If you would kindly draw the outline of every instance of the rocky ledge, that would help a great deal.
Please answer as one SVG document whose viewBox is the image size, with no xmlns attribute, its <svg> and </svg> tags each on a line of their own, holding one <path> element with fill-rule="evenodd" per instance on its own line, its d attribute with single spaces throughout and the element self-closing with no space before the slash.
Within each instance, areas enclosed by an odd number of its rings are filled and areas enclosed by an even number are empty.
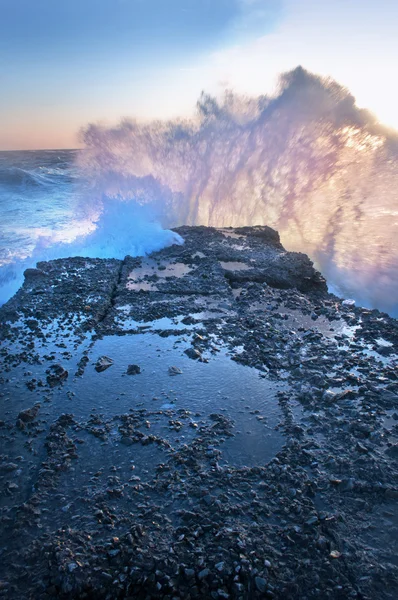
<svg viewBox="0 0 398 600">
<path fill-rule="evenodd" d="M 398 322 L 381 312 L 359 308 L 328 293 L 325 281 L 305 255 L 285 251 L 276 232 L 266 227 L 223 229 L 187 227 L 177 229 L 186 242 L 142 258 L 126 257 L 123 261 L 73 258 L 42 263 L 26 271 L 24 286 L 0 311 L 0 419 L 0 520 L 1 524 L 0 597 L 11 598 L 253 599 L 257 598 L 393 600 L 398 596 L 398 367 Z"/>
</svg>

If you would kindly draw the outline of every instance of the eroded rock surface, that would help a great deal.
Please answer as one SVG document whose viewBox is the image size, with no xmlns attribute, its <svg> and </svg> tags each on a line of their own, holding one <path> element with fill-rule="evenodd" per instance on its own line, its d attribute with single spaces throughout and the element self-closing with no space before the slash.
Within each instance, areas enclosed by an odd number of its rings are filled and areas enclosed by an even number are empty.
<svg viewBox="0 0 398 600">
<path fill-rule="evenodd" d="M 0 598 L 140 598 L 333 599 L 392 600 L 398 596 L 398 468 L 398 322 L 385 314 L 353 306 L 327 293 L 326 283 L 305 255 L 285 252 L 275 231 L 268 228 L 215 229 L 185 226 L 177 231 L 185 238 L 184 246 L 172 246 L 145 258 L 126 257 L 125 261 L 73 258 L 41 263 L 27 272 L 23 288 L 0 310 L 0 419 L 0 523 L 1 527 Z"/>
</svg>

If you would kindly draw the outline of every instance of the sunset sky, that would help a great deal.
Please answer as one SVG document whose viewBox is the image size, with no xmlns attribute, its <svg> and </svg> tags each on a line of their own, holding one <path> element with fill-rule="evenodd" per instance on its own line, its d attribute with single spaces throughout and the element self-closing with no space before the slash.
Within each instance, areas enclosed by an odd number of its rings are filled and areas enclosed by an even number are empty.
<svg viewBox="0 0 398 600">
<path fill-rule="evenodd" d="M 165 118 L 192 114 L 201 90 L 219 95 L 226 88 L 249 94 L 272 93 L 279 73 L 300 65 L 315 73 L 331 76 L 351 90 L 359 106 L 369 108 L 381 121 L 398 129 L 398 0 L 221 0 L 0 0 L 0 149 L 71 148 L 78 147 L 77 134 L 80 128 L 90 122 L 115 123 L 122 117 Z"/>
</svg>

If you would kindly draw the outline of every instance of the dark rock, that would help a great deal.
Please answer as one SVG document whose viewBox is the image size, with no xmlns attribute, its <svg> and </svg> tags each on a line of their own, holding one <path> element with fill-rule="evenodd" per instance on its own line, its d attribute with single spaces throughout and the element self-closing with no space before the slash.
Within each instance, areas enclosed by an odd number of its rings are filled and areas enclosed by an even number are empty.
<svg viewBox="0 0 398 600">
<path fill-rule="evenodd" d="M 267 587 L 267 582 L 264 578 L 260 577 L 255 577 L 255 585 L 258 591 L 262 593 L 263 593 L 266 591 Z"/>
<path fill-rule="evenodd" d="M 385 450 L 385 453 L 389 456 L 395 459 L 398 458 L 398 444 L 396 443 L 397 444 L 392 444 L 390 447 Z"/>
<path fill-rule="evenodd" d="M 68 375 L 68 371 L 63 367 L 59 364 L 54 364 L 46 371 L 47 375 L 47 381 L 51 388 L 60 384 L 67 379 Z"/>
<path fill-rule="evenodd" d="M 169 375 L 174 376 L 180 374 L 182 374 L 182 370 L 178 367 L 174 366 L 170 366 L 168 371 L 169 373 Z"/>
<path fill-rule="evenodd" d="M 36 281 L 37 279 L 41 279 L 46 277 L 47 276 L 45 272 L 37 268 L 29 268 L 24 271 L 24 276 L 26 281 Z"/>
<path fill-rule="evenodd" d="M 197 348 L 189 348 L 184 351 L 184 352 L 189 358 L 202 361 L 202 355 L 199 350 L 195 349 Z"/>
<path fill-rule="evenodd" d="M 22 422 L 24 424 L 33 422 L 37 416 L 38 413 L 40 408 L 40 403 L 36 403 L 32 408 L 26 409 L 22 411 L 18 414 L 17 421 L 17 425 L 18 427 L 18 422 Z M 20 425 L 19 428 L 23 428 Z"/>
<path fill-rule="evenodd" d="M 113 360 L 110 358 L 106 356 L 102 356 L 98 358 L 98 359 L 95 366 L 95 371 L 100 372 L 104 371 L 113 365 Z"/>
</svg>

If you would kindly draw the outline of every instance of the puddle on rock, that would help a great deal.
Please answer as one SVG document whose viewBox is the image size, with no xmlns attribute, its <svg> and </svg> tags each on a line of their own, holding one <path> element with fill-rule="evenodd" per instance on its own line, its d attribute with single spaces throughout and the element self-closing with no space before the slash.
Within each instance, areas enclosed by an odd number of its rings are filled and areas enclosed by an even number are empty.
<svg viewBox="0 0 398 600">
<path fill-rule="evenodd" d="M 126 286 L 126 288 L 130 291 L 158 291 L 158 289 L 156 285 L 146 282 L 131 282 L 129 281 Z"/>
<path fill-rule="evenodd" d="M 178 262 L 172 263 L 166 262 L 158 262 L 152 259 L 142 259 L 141 266 L 134 269 L 130 272 L 126 286 L 127 289 L 131 291 L 158 291 L 158 287 L 156 285 L 156 280 L 171 277 L 180 278 L 190 273 L 193 269 L 184 263 Z M 154 277 L 155 281 L 149 281 L 147 280 Z"/>
<path fill-rule="evenodd" d="M 91 352 L 90 363 L 95 362 L 99 356 L 108 355 L 114 362 L 110 368 L 100 373 L 95 372 L 94 363 L 87 367 L 84 375 L 74 386 L 76 399 L 69 408 L 79 419 L 84 418 L 94 409 L 105 414 L 110 418 L 138 408 L 145 410 L 186 410 L 204 417 L 214 413 L 225 415 L 234 422 L 234 435 L 225 446 L 228 457 L 232 464 L 263 464 L 271 459 L 283 445 L 283 436 L 274 430 L 280 421 L 281 415 L 275 393 L 284 386 L 259 377 L 259 373 L 256 369 L 240 365 L 229 358 L 224 348 L 207 362 L 201 362 L 188 358 L 183 351 L 191 347 L 187 338 L 164 337 L 147 333 L 127 337 L 109 336 L 97 341 Z M 137 364 L 142 371 L 136 375 L 126 375 L 128 364 Z M 183 372 L 171 378 L 169 367 L 176 367 Z"/>
<path fill-rule="evenodd" d="M 167 317 L 163 317 L 149 321 L 138 321 L 132 318 L 125 317 L 121 318 L 115 317 L 114 324 L 122 331 L 128 332 L 129 331 L 141 331 L 178 330 L 182 331 L 185 330 L 191 330 L 198 327 L 200 323 L 192 323 L 190 319 L 187 320 L 186 315 L 181 315 L 171 318 Z M 191 318 L 194 318 L 194 315 L 190 315 Z M 120 307 L 123 309 L 126 307 Z"/>
<path fill-rule="evenodd" d="M 243 262 L 233 261 L 220 261 L 221 266 L 224 270 L 233 271 L 239 271 L 248 270 L 252 267 Z"/>
<path fill-rule="evenodd" d="M 173 263 L 167 262 L 159 262 L 155 260 L 147 258 L 142 260 L 141 266 L 132 270 L 129 275 L 129 279 L 136 280 L 141 280 L 147 277 L 150 277 L 154 275 L 161 278 L 174 277 L 180 278 L 192 271 L 193 269 L 184 263 L 178 262 Z"/>
<path fill-rule="evenodd" d="M 337 336 L 345 336 L 347 341 L 352 339 L 360 326 L 349 326 L 343 319 L 331 321 L 322 315 L 319 316 L 314 320 L 310 314 L 307 315 L 298 310 L 290 309 L 282 306 L 279 313 L 281 322 L 284 327 L 298 330 L 300 328 L 307 330 L 313 330 L 320 333 L 327 338 L 334 338 Z M 269 313 L 272 309 L 270 302 L 255 302 L 249 308 L 250 312 L 263 311 Z"/>
<path fill-rule="evenodd" d="M 242 234 L 238 234 L 232 231 L 230 231 L 227 229 L 219 229 L 219 230 L 226 238 L 235 239 L 243 239 L 247 236 L 245 236 Z"/>
</svg>

